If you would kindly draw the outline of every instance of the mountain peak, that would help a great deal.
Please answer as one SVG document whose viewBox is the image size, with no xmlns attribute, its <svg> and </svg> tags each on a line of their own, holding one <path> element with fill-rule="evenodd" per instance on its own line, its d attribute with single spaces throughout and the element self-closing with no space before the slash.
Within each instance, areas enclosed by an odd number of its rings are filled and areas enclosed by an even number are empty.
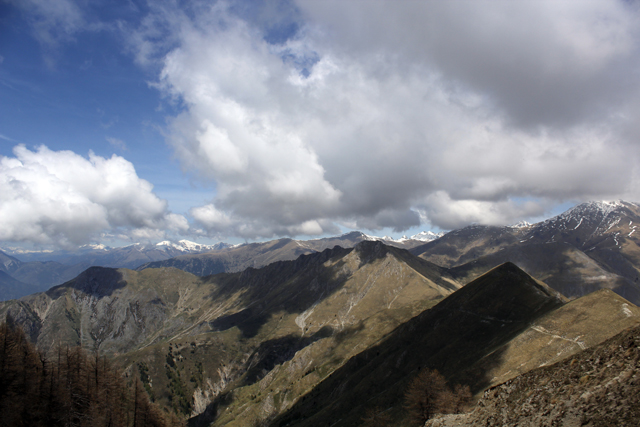
<svg viewBox="0 0 640 427">
<path fill-rule="evenodd" d="M 534 279 L 516 265 L 510 262 L 506 262 L 494 268 L 466 285 L 441 303 L 453 309 L 470 306 L 475 307 L 478 313 L 490 313 L 499 314 L 499 318 L 505 321 L 512 321 L 519 318 L 519 312 L 524 309 L 533 313 L 545 312 L 561 305 L 566 301 L 564 297 L 546 285 Z M 504 303 L 509 300 L 509 304 Z"/>
<path fill-rule="evenodd" d="M 524 220 L 510 226 L 508 227 L 511 228 L 518 229 L 530 227 L 532 224 Z"/>
<path fill-rule="evenodd" d="M 413 236 L 409 239 L 427 242 L 429 242 L 435 240 L 443 236 L 444 236 L 445 232 L 435 233 L 431 231 L 423 231 Z"/>
<path fill-rule="evenodd" d="M 89 295 L 100 296 L 111 295 L 115 289 L 122 288 L 125 284 L 122 273 L 118 270 L 113 268 L 93 266 L 84 271 L 74 279 L 61 285 L 56 286 L 45 292 L 53 298 L 63 293 L 70 287 L 79 290 Z"/>
<path fill-rule="evenodd" d="M 569 215 L 577 213 L 582 214 L 588 213 L 595 214 L 601 214 L 605 216 L 623 207 L 625 207 L 626 203 L 622 201 L 592 201 L 588 202 L 582 203 L 570 209 L 561 215 Z"/>
</svg>

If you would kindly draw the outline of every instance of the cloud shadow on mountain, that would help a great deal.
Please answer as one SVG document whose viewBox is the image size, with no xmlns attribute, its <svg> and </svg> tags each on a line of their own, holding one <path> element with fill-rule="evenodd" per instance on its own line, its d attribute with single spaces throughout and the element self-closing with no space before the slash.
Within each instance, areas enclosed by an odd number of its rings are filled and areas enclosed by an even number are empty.
<svg viewBox="0 0 640 427">
<path fill-rule="evenodd" d="M 119 270 L 113 268 L 97 267 L 91 267 L 81 273 L 74 279 L 63 284 L 53 287 L 45 293 L 53 299 L 56 299 L 65 293 L 68 288 L 73 288 L 83 292 L 89 295 L 95 296 L 99 298 L 112 295 L 114 291 L 126 287 L 127 283 L 122 274 Z"/>
</svg>

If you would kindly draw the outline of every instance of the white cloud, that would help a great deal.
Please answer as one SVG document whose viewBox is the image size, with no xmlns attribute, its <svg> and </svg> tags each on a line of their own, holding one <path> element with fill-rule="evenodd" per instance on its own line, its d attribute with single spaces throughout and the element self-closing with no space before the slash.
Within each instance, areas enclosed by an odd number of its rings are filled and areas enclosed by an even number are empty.
<svg viewBox="0 0 640 427">
<path fill-rule="evenodd" d="M 553 202 L 624 196 L 636 197 L 639 131 L 636 122 L 640 84 L 634 71 L 640 66 L 640 30 L 638 10 L 623 2 L 385 2 L 300 1 L 285 17 L 297 20 L 298 33 L 279 44 L 268 43 L 265 30 L 278 25 L 269 14 L 269 25 L 261 25 L 259 15 L 240 16 L 224 2 L 198 6 L 198 14 L 160 8 L 147 18 L 171 34 L 156 42 L 158 32 L 149 37 L 148 27 L 136 34 L 141 57 L 149 58 L 171 45 L 163 59 L 158 89 L 184 105 L 183 113 L 171 120 L 168 139 L 185 169 L 217 186 L 213 203 L 191 210 L 194 219 L 211 233 L 239 235 L 250 238 L 287 234 L 328 232 L 337 221 L 369 228 L 390 227 L 400 230 L 415 226 L 420 218 L 444 229 L 470 222 L 501 223 L 538 215 Z M 538 201 L 534 204 L 513 202 L 524 199 Z"/>
<path fill-rule="evenodd" d="M 437 224 L 444 229 L 456 229 L 474 223 L 480 223 L 490 225 L 499 225 L 514 224 L 522 218 L 536 217 L 543 214 L 548 205 L 530 202 L 518 203 L 507 200 L 492 202 L 471 199 L 459 200 L 452 200 L 444 190 L 433 193 L 425 200 L 425 204 L 420 208 L 421 214 L 431 222 Z"/>
<path fill-rule="evenodd" d="M 13 150 L 15 157 L 0 157 L 0 217 L 4 218 L 0 232 L 0 240 L 11 241 L 26 241 L 67 246 L 85 243 L 107 230 L 121 230 L 137 237 L 163 236 L 166 229 L 184 233 L 189 228 L 185 217 L 167 212 L 166 203 L 153 194 L 151 184 L 139 178 L 132 164 L 123 158 L 115 155 L 107 159 L 90 152 L 88 159 L 69 151 L 53 151 L 44 146 L 39 146 L 35 152 L 19 144 Z"/>
</svg>

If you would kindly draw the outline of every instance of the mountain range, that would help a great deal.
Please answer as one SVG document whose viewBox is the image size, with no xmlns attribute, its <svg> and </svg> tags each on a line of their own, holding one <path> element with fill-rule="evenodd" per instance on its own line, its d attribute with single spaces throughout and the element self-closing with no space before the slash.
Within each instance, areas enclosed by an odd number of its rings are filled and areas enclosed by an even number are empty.
<svg viewBox="0 0 640 427">
<path fill-rule="evenodd" d="M 16 250 L 4 252 L 0 251 L 0 300 L 17 298 L 37 292 L 43 291 L 72 279 L 83 271 L 92 266 L 135 268 L 147 262 L 167 259 L 186 253 L 192 254 L 221 249 L 232 246 L 224 243 L 213 245 L 204 245 L 182 240 L 177 243 L 165 241 L 152 245 L 143 245 L 139 244 L 116 248 L 111 248 L 100 245 L 90 245 L 82 247 L 75 251 L 35 252 L 28 252 Z"/>
<path fill-rule="evenodd" d="M 352 247 L 357 243 L 365 240 L 380 241 L 393 246 L 404 248 L 411 248 L 440 237 L 441 233 L 423 232 L 409 238 L 404 237 L 396 240 L 389 237 L 378 238 L 358 232 L 352 232 L 342 236 L 304 241 L 283 239 L 260 243 L 233 245 L 222 242 L 212 245 L 205 245 L 183 240 L 176 243 L 165 241 L 155 244 L 137 244 L 116 248 L 112 248 L 101 245 L 87 245 L 73 251 L 26 251 L 17 249 L 0 251 L 0 301 L 17 298 L 47 289 L 72 279 L 87 268 L 95 266 L 136 269 L 161 266 L 174 266 L 201 276 L 223 272 L 237 272 L 249 267 L 260 267 L 275 261 L 292 260 L 302 254 L 318 252 L 336 245 L 344 247 Z M 171 260 L 164 264 L 157 263 L 165 260 Z"/>
<path fill-rule="evenodd" d="M 412 253 L 444 267 L 452 268 L 459 279 L 465 282 L 506 261 L 511 261 L 533 276 L 542 280 L 567 297 L 578 297 L 602 288 L 609 288 L 635 304 L 640 303 L 640 241 L 635 230 L 640 224 L 640 208 L 636 203 L 621 202 L 593 202 L 581 204 L 560 215 L 536 224 L 527 224 L 515 227 L 502 227 L 474 225 L 450 232 L 436 240 L 412 249 Z"/>
<path fill-rule="evenodd" d="M 591 202 L 581 204 L 556 217 L 534 224 L 523 223 L 507 227 L 474 225 L 442 234 L 422 233 L 409 239 L 385 240 L 356 232 L 333 238 L 304 241 L 282 239 L 264 243 L 256 243 L 194 255 L 182 255 L 175 258 L 142 264 L 138 269 L 165 267 L 174 267 L 202 276 L 224 272 L 237 272 L 249 267 L 257 268 L 278 260 L 292 260 L 301 255 L 320 251 L 335 246 L 350 247 L 362 241 L 381 241 L 386 244 L 409 249 L 412 253 L 443 267 L 450 268 L 460 282 L 467 283 L 493 267 L 509 261 L 514 263 L 531 275 L 544 281 L 552 287 L 570 298 L 582 296 L 602 288 L 608 288 L 636 304 L 640 304 L 640 250 L 638 236 L 634 231 L 640 223 L 640 208 L 636 203 L 620 202 Z M 421 235 L 425 240 L 419 242 Z"/>
<path fill-rule="evenodd" d="M 614 379 L 628 391 L 636 387 L 631 329 L 640 325 L 634 272 L 637 272 L 635 224 L 640 222 L 640 207 L 628 202 L 583 204 L 547 221 L 515 227 L 472 226 L 450 232 L 432 241 L 403 248 L 358 232 L 308 243 L 287 239 L 182 256 L 137 268 L 90 267 L 64 283 L 47 290 L 0 303 L 0 316 L 20 325 L 32 342 L 49 355 L 60 345 L 76 345 L 107 356 L 131 378 L 138 378 L 153 401 L 185 418 L 193 426 L 346 426 L 369 425 L 363 415 L 380 412 L 394 426 L 412 425 L 404 409 L 406 388 L 424 370 L 438 370 L 452 387 L 456 384 L 467 385 L 479 403 L 472 415 L 437 418 L 432 425 L 508 425 L 495 420 L 516 420 L 510 425 L 543 425 L 550 383 L 578 418 L 591 414 L 589 397 L 581 407 L 583 393 L 599 397 Z M 609 374 L 594 356 L 607 353 L 618 374 Z M 6 271 L 25 267 L 9 256 L 0 260 Z M 534 403 L 539 411 L 516 410 L 513 417 L 500 408 L 518 408 Z M 624 407 L 640 406 L 633 392 Z M 575 421 L 555 413 L 553 420 Z M 615 416 L 605 408 L 601 420 Z M 216 262 L 225 272 L 211 273 Z M 624 351 L 619 355 L 614 350 L 618 344 Z"/>
</svg>

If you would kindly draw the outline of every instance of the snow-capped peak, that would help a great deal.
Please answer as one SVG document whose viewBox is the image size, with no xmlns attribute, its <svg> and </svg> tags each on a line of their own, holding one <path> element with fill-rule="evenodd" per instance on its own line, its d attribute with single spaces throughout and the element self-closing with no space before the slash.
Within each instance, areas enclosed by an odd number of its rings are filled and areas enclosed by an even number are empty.
<svg viewBox="0 0 640 427">
<path fill-rule="evenodd" d="M 382 238 L 365 234 L 366 233 L 362 233 L 362 235 L 365 240 L 372 241 L 377 241 L 384 240 L 384 238 Z"/>
<path fill-rule="evenodd" d="M 444 232 L 436 233 L 435 233 L 431 231 L 424 231 L 412 236 L 411 237 L 412 240 L 417 240 L 421 241 L 428 242 L 435 240 L 441 237 L 445 234 Z"/>
<path fill-rule="evenodd" d="M 194 251 L 198 250 L 202 250 L 204 248 L 208 248 L 211 246 L 207 245 L 202 245 L 191 241 L 185 240 L 183 239 L 178 242 L 181 246 L 187 250 Z"/>
<path fill-rule="evenodd" d="M 211 250 L 219 246 L 225 244 L 218 244 L 213 246 L 201 244 L 186 240 L 181 240 L 176 243 L 169 241 L 161 241 L 154 246 L 159 247 L 166 247 L 181 251 L 182 252 L 202 252 L 206 251 Z"/>
<path fill-rule="evenodd" d="M 547 223 L 554 223 L 559 220 L 564 221 L 568 221 L 574 219 L 579 221 L 582 218 L 588 215 L 601 215 L 602 218 L 606 218 L 611 213 L 624 206 L 624 202 L 620 201 L 592 201 L 590 202 L 586 202 L 578 205 L 555 217 L 546 220 Z"/>
<path fill-rule="evenodd" d="M 530 227 L 532 224 L 524 220 L 510 226 L 508 227 L 511 228 L 517 229 Z"/>
<path fill-rule="evenodd" d="M 390 236 L 379 237 L 364 235 L 367 240 L 372 240 L 385 241 L 397 243 L 402 243 L 407 242 L 412 240 L 416 240 L 425 242 L 429 242 L 437 239 L 441 237 L 446 233 L 443 232 L 439 233 L 435 233 L 431 231 L 423 231 L 419 233 L 410 237 L 404 235 L 400 238 L 396 239 Z"/>
</svg>

